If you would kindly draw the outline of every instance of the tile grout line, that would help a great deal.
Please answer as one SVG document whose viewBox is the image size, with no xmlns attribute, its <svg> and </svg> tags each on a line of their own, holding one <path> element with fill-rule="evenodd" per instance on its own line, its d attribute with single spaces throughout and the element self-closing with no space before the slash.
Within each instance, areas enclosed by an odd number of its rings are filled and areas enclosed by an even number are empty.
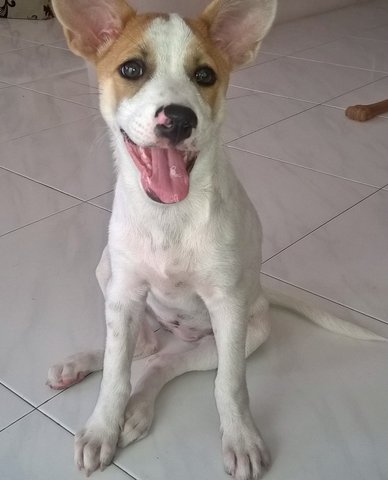
<svg viewBox="0 0 388 480">
<path fill-rule="evenodd" d="M 80 206 L 89 203 L 85 201 L 81 201 L 81 202 L 77 204 L 59 211 L 46 216 L 39 219 L 31 222 L 0 235 L 0 239 L 8 235 L 16 232 L 30 226 L 45 220 L 59 214 L 61 214 L 67 211 Z"/>
<path fill-rule="evenodd" d="M 264 265 L 271 260 L 281 254 L 288 249 L 303 240 L 307 237 L 314 233 L 318 230 L 344 214 L 347 212 L 373 196 L 382 191 L 386 187 L 381 187 L 376 190 L 363 198 L 354 204 L 350 206 L 341 212 L 324 222 L 320 225 L 291 243 L 287 246 L 283 248 L 278 252 L 274 254 L 264 261 L 261 265 Z"/>
<path fill-rule="evenodd" d="M 32 132 L 15 137 L 6 139 L 0 140 L 0 146 L 3 144 L 14 141 L 34 135 L 36 135 L 50 130 L 56 128 L 69 125 L 77 122 L 91 118 L 96 117 L 97 110 L 91 107 L 87 107 L 83 106 L 81 107 L 91 110 L 90 114 L 82 118 L 74 119 L 55 125 L 33 132 Z M 14 86 L 20 88 L 16 85 L 9 85 L 12 87 Z M 32 93 L 38 93 L 37 91 Z M 25 88 L 21 90 L 26 90 Z M 40 95 L 45 95 L 44 93 Z M 0 91 L 1 94 L 1 88 Z M 1 167 L 4 168 L 6 167 Z"/>
<path fill-rule="evenodd" d="M 301 168 L 308 171 L 342 180 L 348 182 L 350 182 L 377 190 L 381 188 L 386 188 L 366 183 L 361 181 L 340 176 L 334 174 L 329 172 L 314 169 L 311 167 L 294 163 L 289 161 L 281 160 L 277 158 L 264 154 L 256 153 L 250 150 L 235 146 L 225 144 L 224 147 L 259 157 L 262 157 L 267 159 L 272 160 L 281 164 Z"/>
<path fill-rule="evenodd" d="M 0 174 L 2 169 L 4 171 L 18 176 L 27 180 L 29 180 L 39 185 L 47 188 L 54 191 L 55 192 L 69 197 L 80 202 L 84 202 L 88 201 L 88 200 L 80 198 L 74 195 L 67 192 L 65 192 L 59 189 L 48 184 L 46 184 L 36 179 L 29 177 L 28 176 L 10 169 L 8 167 L 2 166 L 0 164 Z"/>
<path fill-rule="evenodd" d="M 66 432 L 70 434 L 74 437 L 75 435 L 66 427 L 44 412 L 42 411 L 37 408 L 38 411 L 48 419 L 54 423 L 59 427 L 66 431 Z M 115 465 L 115 467 L 116 467 L 132 479 L 135 480 L 140 480 L 135 477 L 134 477 L 123 469 L 123 468 L 119 466 L 113 461 L 111 464 L 111 465 Z"/>
<path fill-rule="evenodd" d="M 356 70 L 365 71 L 373 73 L 381 73 L 385 75 L 387 75 L 388 74 L 388 70 L 376 70 L 363 67 L 358 67 L 351 65 L 346 65 L 339 63 L 331 62 L 308 58 L 293 56 L 295 55 L 290 55 L 286 57 L 289 58 L 297 60 L 307 61 L 320 64 L 336 66 L 344 68 L 348 68 Z"/>
<path fill-rule="evenodd" d="M 2 381 L 0 379 L 0 385 L 18 397 L 24 402 L 26 403 L 34 409 L 36 408 L 31 402 L 23 397 L 15 391 L 13 390 L 9 387 Z"/>
<path fill-rule="evenodd" d="M 269 273 L 263 272 L 259 272 L 263 275 L 285 284 L 302 291 L 332 303 L 349 310 L 367 317 L 372 320 L 374 320 L 384 325 L 384 326 L 388 326 L 388 322 L 373 316 L 365 312 L 359 310 L 335 300 L 327 297 L 323 295 L 312 291 L 298 285 L 277 277 Z"/>
<path fill-rule="evenodd" d="M 81 103 L 71 99 L 66 98 L 45 92 L 39 91 L 29 87 L 24 86 L 24 84 L 20 85 L 16 85 L 20 88 L 24 90 L 43 95 L 53 98 L 80 106 L 88 108 L 99 112 L 99 108 L 88 105 L 85 103 Z M 80 95 L 88 96 L 89 95 L 93 96 L 95 95 L 99 95 L 99 92 L 96 88 L 97 92 L 91 92 Z M 28 83 L 34 83 L 32 82 L 25 82 Z M 71 82 L 74 83 L 76 82 Z"/>
</svg>

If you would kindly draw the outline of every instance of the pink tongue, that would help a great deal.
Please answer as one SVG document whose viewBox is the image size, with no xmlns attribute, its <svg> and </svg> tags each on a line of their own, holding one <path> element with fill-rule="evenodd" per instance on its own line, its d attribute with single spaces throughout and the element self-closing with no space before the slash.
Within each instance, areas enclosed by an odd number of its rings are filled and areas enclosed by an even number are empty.
<svg viewBox="0 0 388 480">
<path fill-rule="evenodd" d="M 189 189 L 189 179 L 185 163 L 183 157 L 183 153 L 173 149 L 153 148 L 149 149 L 152 159 L 152 172 L 149 176 L 146 170 L 142 170 L 142 185 L 146 192 L 154 193 L 163 203 L 169 204 L 181 201 L 188 195 Z"/>
</svg>

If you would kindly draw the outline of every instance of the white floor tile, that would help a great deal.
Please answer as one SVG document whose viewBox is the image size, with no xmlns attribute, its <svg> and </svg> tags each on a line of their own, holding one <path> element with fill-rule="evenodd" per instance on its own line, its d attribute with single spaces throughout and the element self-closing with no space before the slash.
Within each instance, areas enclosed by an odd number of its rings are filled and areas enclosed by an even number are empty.
<svg viewBox="0 0 388 480">
<path fill-rule="evenodd" d="M 67 73 L 66 76 L 67 79 L 78 83 L 92 87 L 98 88 L 98 84 L 96 72 L 93 66 L 87 64 L 87 68 L 85 68 L 71 72 Z"/>
<path fill-rule="evenodd" d="M 114 197 L 114 193 L 113 191 L 106 194 L 97 197 L 89 201 L 89 203 L 93 204 L 106 209 L 110 211 L 112 210 L 113 199 Z"/>
<path fill-rule="evenodd" d="M 344 95 L 331 100 L 328 103 L 328 105 L 336 106 L 345 109 L 349 106 L 361 104 L 369 104 L 382 101 L 388 98 L 388 77 L 384 78 L 364 87 L 352 91 Z M 388 118 L 388 112 L 381 115 L 383 117 Z"/>
<path fill-rule="evenodd" d="M 0 238 L 0 261 L 1 267 L 0 298 L 8 300 L 0 303 L 0 315 L 12 328 L 3 329 L 0 341 L 0 381 L 35 405 L 49 399 L 55 392 L 45 385 L 48 367 L 63 357 L 86 348 L 100 348 L 103 343 L 104 322 L 102 297 L 94 273 L 106 241 L 109 213 L 89 205 L 82 205 L 58 214 Z"/>
<path fill-rule="evenodd" d="M 248 193 L 260 216 L 263 226 L 264 239 L 263 248 L 263 258 L 267 259 L 284 248 L 338 214 L 372 193 L 374 189 L 353 182 L 349 182 L 290 165 L 231 149 L 229 153 L 236 173 Z"/>
<path fill-rule="evenodd" d="M 324 45 L 309 49 L 303 51 L 294 55 L 295 58 L 300 58 L 318 61 L 333 64 L 379 71 L 388 72 L 388 57 L 387 53 L 388 47 L 388 42 L 379 40 L 366 38 L 347 37 Z"/>
<path fill-rule="evenodd" d="M 29 412 L 33 410 L 33 407 L 21 399 L 16 395 L 6 388 L 0 384 L 0 403 L 1 407 L 0 412 L 0 438 L 1 436 L 1 431 L 14 422 Z"/>
<path fill-rule="evenodd" d="M 39 43 L 45 43 L 58 41 L 64 39 L 63 31 L 56 19 L 52 19 L 43 21 L 39 20 L 34 21 L 34 20 L 8 19 L 1 19 L 0 26 L 0 34 L 14 37 Z"/>
<path fill-rule="evenodd" d="M 22 419 L 0 434 L 0 477 L 4 480 L 53 480 L 82 480 L 86 477 L 74 466 L 73 457 L 73 436 L 64 430 L 42 414 L 36 411 Z M 129 476 L 114 466 L 110 466 L 104 473 L 96 472 L 92 478 L 103 480 L 130 480 Z"/>
<path fill-rule="evenodd" d="M 62 74 L 60 75 L 51 77 L 46 79 L 25 83 L 21 85 L 24 88 L 30 89 L 38 92 L 48 94 L 61 99 L 69 100 L 76 103 L 97 109 L 99 108 L 99 96 L 98 91 L 96 88 L 71 81 L 69 77 L 71 78 L 71 74 Z"/>
<path fill-rule="evenodd" d="M 223 141 L 228 142 L 250 133 L 312 107 L 312 104 L 292 99 L 288 99 L 272 95 L 256 93 L 255 95 L 244 96 L 227 100 L 225 119 L 223 129 Z"/>
<path fill-rule="evenodd" d="M 352 36 L 359 37 L 373 39 L 377 40 L 388 41 L 388 23 L 385 25 L 380 27 L 359 31 L 361 32 L 354 32 Z M 387 7 L 388 9 L 388 5 L 386 1 Z"/>
<path fill-rule="evenodd" d="M 1 35 L 0 36 L 0 54 L 10 51 L 15 50 L 26 48 L 30 46 L 34 46 L 35 44 L 19 39 L 21 38 L 15 37 L 9 37 Z M 1 28 L 0 31 L 1 33 Z"/>
<path fill-rule="evenodd" d="M 54 42 L 50 43 L 46 43 L 48 46 L 52 46 L 58 48 L 70 49 L 68 47 L 67 41 L 65 39 Z"/>
<path fill-rule="evenodd" d="M 91 109 L 55 98 L 50 96 L 41 94 L 16 87 L 0 88 L 0 142 L 20 137 L 67 122 L 91 116 L 95 111 Z M 12 162 L 12 158 L 7 157 L 2 148 L 0 159 L 0 166 L 4 161 Z M 25 153 L 31 156 L 31 151 Z"/>
<path fill-rule="evenodd" d="M 275 310 L 273 314 L 273 330 L 269 341 L 249 359 L 247 375 L 252 412 L 272 453 L 274 462 L 267 479 L 305 480 L 331 478 L 347 480 L 370 478 L 384 479 L 378 474 L 387 470 L 386 443 L 388 439 L 388 418 L 386 406 L 388 399 L 385 364 L 387 357 L 386 345 L 373 342 L 362 342 L 334 335 L 291 314 Z M 213 396 L 214 372 L 203 372 L 184 375 L 165 388 L 157 403 L 154 425 L 148 437 L 119 452 L 116 463 L 127 472 L 140 479 L 173 478 L 221 480 L 228 477 L 223 473 L 220 450 L 218 417 Z M 91 412 L 98 392 L 100 375 L 95 374 L 82 383 L 54 398 L 42 407 L 47 414 L 73 432 L 81 428 Z M 349 319 L 347 310 L 320 299 L 319 304 Z M 265 284 L 288 291 L 281 283 L 266 279 Z M 134 368 L 134 381 L 141 374 L 140 360 Z M 359 323 L 366 325 L 376 322 L 358 315 Z M 172 335 L 158 332 L 160 336 L 172 344 Z M 314 296 L 303 293 L 298 295 L 314 303 Z"/>
<path fill-rule="evenodd" d="M 44 79 L 48 76 L 64 73 L 83 68 L 85 67 L 85 62 L 79 57 L 63 49 L 54 48 L 43 45 L 36 45 L 36 46 L 1 54 L 0 59 L 2 67 L 0 71 L 0 80 L 14 84 L 19 84 L 40 79 Z"/>
<path fill-rule="evenodd" d="M 300 19 L 275 26 L 264 40 L 262 46 L 262 51 L 275 54 L 288 55 L 301 50 L 319 45 L 334 40 L 339 36 L 344 35 L 339 32 L 337 34 L 326 26 L 321 24 L 318 17 L 312 16 L 312 17 Z"/>
<path fill-rule="evenodd" d="M 384 186 L 388 181 L 388 169 L 387 156 L 388 138 L 386 134 L 388 126 L 388 121 L 380 117 L 371 122 L 361 123 L 349 120 L 344 114 L 343 110 L 320 106 L 231 143 L 232 146 L 251 152 L 260 154 L 286 162 L 307 167 L 317 171 L 328 173 L 336 176 L 379 187 Z"/>
<path fill-rule="evenodd" d="M 228 90 L 227 91 L 226 98 L 229 99 L 239 98 L 244 96 L 256 94 L 257 92 L 253 90 L 246 89 L 233 86 L 229 86 Z M 1 89 L 1 85 L 0 83 L 0 87 Z M 4 86 L 7 84 L 3 84 Z"/>
<path fill-rule="evenodd" d="M 112 190 L 114 182 L 114 176 L 112 155 L 109 143 L 107 129 L 98 112 L 92 117 L 50 129 L 9 142 L 2 144 L 2 153 L 0 159 L 0 164 L 16 172 L 82 199 L 89 199 Z M 51 97 L 43 96 L 51 102 L 61 102 L 72 108 L 84 108 Z M 32 93 L 25 90 L 27 96 Z"/>
<path fill-rule="evenodd" d="M 386 247 L 388 235 L 388 192 L 380 191 L 371 197 L 329 223 L 269 261 L 263 267 L 264 272 L 328 298 L 388 323 L 388 302 L 386 293 L 388 286 L 388 257 L 386 253 Z"/>
<path fill-rule="evenodd" d="M 76 205 L 79 201 L 13 173 L 0 169 L 0 236 L 10 231 L 18 228 L 69 207 Z"/>
<path fill-rule="evenodd" d="M 381 8 L 371 8 L 367 3 L 334 10 L 320 15 L 316 17 L 321 28 L 325 28 L 334 33 L 341 36 L 354 34 L 364 30 L 378 27 L 388 23 L 388 10 Z"/>
<path fill-rule="evenodd" d="M 350 90 L 364 85 L 382 77 L 384 73 L 372 72 L 328 64 L 284 57 L 275 61 L 252 67 L 237 72 L 232 75 L 231 84 L 236 86 L 317 103 L 329 100 Z"/>
</svg>

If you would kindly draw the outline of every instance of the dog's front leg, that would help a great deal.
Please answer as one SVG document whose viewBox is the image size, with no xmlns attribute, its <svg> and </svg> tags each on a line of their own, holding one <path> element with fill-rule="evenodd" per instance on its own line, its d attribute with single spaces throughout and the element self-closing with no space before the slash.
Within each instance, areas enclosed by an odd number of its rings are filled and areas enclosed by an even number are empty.
<svg viewBox="0 0 388 480">
<path fill-rule="evenodd" d="M 79 468 L 84 470 L 87 475 L 99 468 L 103 469 L 110 464 L 115 453 L 120 432 L 124 419 L 124 414 L 131 392 L 130 376 L 131 364 L 140 324 L 144 316 L 146 291 L 144 287 L 135 287 L 129 280 L 128 272 L 121 268 L 117 273 L 113 273 L 106 292 L 105 308 L 107 331 L 107 335 L 103 371 L 103 375 L 99 397 L 93 413 L 83 430 L 76 435 L 75 446 L 75 460 Z"/>
<path fill-rule="evenodd" d="M 218 358 L 218 370 L 215 383 L 215 396 L 220 419 L 222 439 L 222 447 L 225 470 L 237 480 L 257 480 L 269 466 L 270 458 L 259 432 L 253 421 L 249 407 L 249 400 L 246 382 L 246 370 L 245 351 L 248 320 L 247 303 L 245 297 L 229 291 L 229 295 L 224 295 L 220 298 L 207 302 L 217 346 Z"/>
</svg>

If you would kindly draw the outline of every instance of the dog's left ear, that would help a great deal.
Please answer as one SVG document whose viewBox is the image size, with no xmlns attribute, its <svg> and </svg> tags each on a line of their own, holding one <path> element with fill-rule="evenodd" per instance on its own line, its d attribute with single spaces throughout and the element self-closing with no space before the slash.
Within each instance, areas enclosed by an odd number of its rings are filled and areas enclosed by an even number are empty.
<svg viewBox="0 0 388 480">
<path fill-rule="evenodd" d="M 257 53 L 261 42 L 270 29 L 276 14 L 277 0 L 213 0 L 213 2 L 206 8 L 201 17 L 209 26 L 212 39 L 228 58 L 233 66 L 241 66 L 253 60 Z"/>
</svg>

